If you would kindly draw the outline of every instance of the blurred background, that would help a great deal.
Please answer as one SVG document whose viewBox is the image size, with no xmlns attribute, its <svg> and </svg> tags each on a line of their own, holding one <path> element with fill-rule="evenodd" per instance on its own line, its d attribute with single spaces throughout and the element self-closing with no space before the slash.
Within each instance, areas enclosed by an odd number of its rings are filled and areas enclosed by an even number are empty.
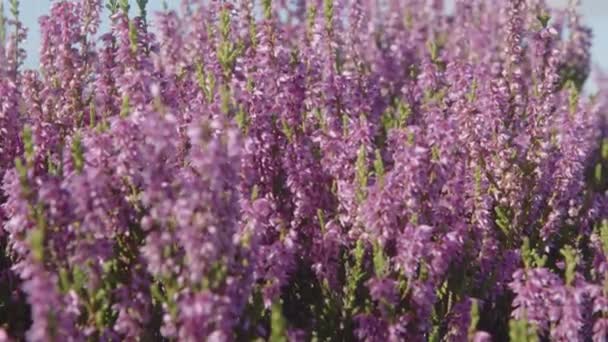
<svg viewBox="0 0 608 342">
<path fill-rule="evenodd" d="M 581 0 L 581 8 L 585 22 L 592 27 L 594 34 L 592 53 L 594 66 L 600 67 L 604 70 L 608 70 L 608 0 Z M 28 28 L 28 39 L 26 43 L 26 49 L 28 56 L 25 64 L 27 68 L 33 68 L 37 66 L 38 62 L 38 53 L 40 38 L 40 33 L 38 29 L 38 17 L 46 13 L 48 13 L 52 0 L 21 0 L 21 12 L 22 19 Z M 149 0 L 149 13 L 162 9 L 162 0 Z M 571 0 L 547 0 L 550 4 L 564 8 Z M 171 6 L 175 7 L 181 1 L 177 0 L 167 0 L 166 2 Z M 594 86 L 592 83 L 587 85 L 587 90 L 593 90 Z M 9 8 L 6 4 L 7 0 L 0 0 L 5 2 L 5 8 Z"/>
</svg>

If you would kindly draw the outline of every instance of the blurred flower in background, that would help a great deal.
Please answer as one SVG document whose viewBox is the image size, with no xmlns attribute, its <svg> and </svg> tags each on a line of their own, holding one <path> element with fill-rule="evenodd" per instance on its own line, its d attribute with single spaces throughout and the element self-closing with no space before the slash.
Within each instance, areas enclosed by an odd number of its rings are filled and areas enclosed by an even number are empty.
<svg viewBox="0 0 608 342">
<path fill-rule="evenodd" d="M 548 4 L 555 7 L 564 8 L 573 1 L 578 1 L 585 24 L 591 27 L 593 31 L 592 60 L 595 67 L 599 67 L 608 71 L 608 19 L 608 1 L 604 0 L 547 0 Z M 28 39 L 25 43 L 25 47 L 28 55 L 25 65 L 28 68 L 32 68 L 38 65 L 39 58 L 40 34 L 37 23 L 38 17 L 49 11 L 52 0 L 25 0 L 22 5 L 22 14 L 24 23 L 28 28 Z M 149 0 L 148 5 L 150 13 L 161 10 L 164 2 L 160 0 Z M 590 78 L 586 86 L 586 91 L 593 91 L 597 88 L 592 78 Z M 178 1 L 168 1 L 170 7 L 177 7 Z M 448 11 L 451 7 L 454 0 L 446 0 Z M 102 28 L 108 27 L 107 16 L 105 16 L 106 20 L 102 23 Z"/>
</svg>

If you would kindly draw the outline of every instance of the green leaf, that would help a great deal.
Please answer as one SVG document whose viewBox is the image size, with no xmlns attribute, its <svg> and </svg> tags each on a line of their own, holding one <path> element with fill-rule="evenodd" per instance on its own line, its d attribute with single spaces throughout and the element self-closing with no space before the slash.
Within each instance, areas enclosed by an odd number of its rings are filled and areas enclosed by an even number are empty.
<svg viewBox="0 0 608 342">
<path fill-rule="evenodd" d="M 70 284 L 69 273 L 67 269 L 63 267 L 59 269 L 59 287 L 61 292 L 64 293 L 68 292 L 70 288 Z"/>
<path fill-rule="evenodd" d="M 355 164 L 356 169 L 357 191 L 357 198 L 360 202 L 364 200 L 366 195 L 366 191 L 368 183 L 367 151 L 364 145 L 361 145 L 358 152 L 357 156 L 356 165 Z"/>
<path fill-rule="evenodd" d="M 25 125 L 23 129 L 22 136 L 23 141 L 24 145 L 24 154 L 27 165 L 30 167 L 32 166 L 35 158 L 35 154 L 34 149 L 35 151 L 33 136 L 31 127 L 29 125 Z"/>
<path fill-rule="evenodd" d="M 265 19 L 270 19 L 272 15 L 272 0 L 262 0 L 262 7 Z"/>
<path fill-rule="evenodd" d="M 327 30 L 330 31 L 333 29 L 334 11 L 334 4 L 333 0 L 324 0 L 323 6 L 324 5 L 323 11 L 324 9 L 324 16 Z"/>
<path fill-rule="evenodd" d="M 567 285 L 571 285 L 574 279 L 575 275 L 576 267 L 579 261 L 578 255 L 575 249 L 568 245 L 567 245 L 560 251 L 565 260 L 566 267 L 565 272 L 565 279 Z"/>
<path fill-rule="evenodd" d="M 0 0 L 0 45 L 1 43 L 4 47 L 6 43 L 6 20 L 4 6 L 4 2 Z"/>
<path fill-rule="evenodd" d="M 472 303 L 471 302 L 470 317 L 470 322 L 468 330 L 468 337 L 470 341 L 472 341 L 475 333 L 477 330 L 477 326 L 480 319 L 480 315 L 479 308 L 477 300 L 475 300 L 471 299 Z"/>
<path fill-rule="evenodd" d="M 538 14 L 537 17 L 543 28 L 546 28 L 551 17 L 548 12 L 543 11 L 543 12 Z"/>
<path fill-rule="evenodd" d="M 161 290 L 160 289 L 159 284 L 155 282 L 150 287 L 151 294 L 153 299 L 159 303 L 164 303 L 166 300 Z"/>
<path fill-rule="evenodd" d="M 125 14 L 129 14 L 128 13 L 130 9 L 129 0 L 117 0 L 119 1 L 118 6 Z"/>
<path fill-rule="evenodd" d="M 525 314 L 523 319 L 516 320 L 514 319 L 510 320 L 509 325 L 509 336 L 511 342 L 538 342 L 539 340 L 535 328 L 526 321 Z"/>
<path fill-rule="evenodd" d="M 282 130 L 283 134 L 285 135 L 287 139 L 290 144 L 293 143 L 294 139 L 295 131 L 294 133 L 294 128 L 290 125 L 287 122 L 284 118 L 281 118 Z"/>
<path fill-rule="evenodd" d="M 148 3 L 148 0 L 137 0 L 137 4 L 140 12 L 140 16 L 144 19 L 145 22 L 147 14 L 146 7 Z"/>
<path fill-rule="evenodd" d="M 436 162 L 440 160 L 441 156 L 441 152 L 438 146 L 437 145 L 433 145 L 431 148 L 431 159 Z"/>
<path fill-rule="evenodd" d="M 248 128 L 249 124 L 249 119 L 245 110 L 243 106 L 239 104 L 238 110 L 235 117 L 235 120 L 239 128 L 243 133 L 247 133 Z"/>
<path fill-rule="evenodd" d="M 574 114 L 577 110 L 577 108 L 579 101 L 580 93 L 574 81 L 570 80 L 569 79 L 566 83 L 565 87 L 569 90 L 569 105 L 570 113 Z"/>
<path fill-rule="evenodd" d="M 432 62 L 436 62 L 438 59 L 439 55 L 440 47 L 436 40 L 429 40 L 427 43 L 427 48 Z"/>
<path fill-rule="evenodd" d="M 602 244 L 604 254 L 608 256 L 608 219 L 603 219 L 600 225 L 600 236 Z"/>
<path fill-rule="evenodd" d="M 71 150 L 72 162 L 74 163 L 74 167 L 78 172 L 82 172 L 84 165 L 84 152 L 82 144 L 80 135 L 77 133 L 75 133 L 72 142 Z"/>
<path fill-rule="evenodd" d="M 108 0 L 108 4 L 107 2 L 106 7 L 110 12 L 110 15 L 113 16 L 118 11 L 119 7 L 118 0 Z"/>
<path fill-rule="evenodd" d="M 415 135 L 414 131 L 410 131 L 408 132 L 407 141 L 407 145 L 412 146 L 414 145 L 415 141 Z"/>
<path fill-rule="evenodd" d="M 232 97 L 231 91 L 229 86 L 227 85 L 224 85 L 220 86 L 220 96 L 221 102 L 220 109 L 222 113 L 226 114 L 226 115 L 230 113 L 230 112 Z"/>
<path fill-rule="evenodd" d="M 287 323 L 283 315 L 281 302 L 278 300 L 272 304 L 271 311 L 271 332 L 269 340 L 271 342 L 287 342 Z"/>
<path fill-rule="evenodd" d="M 523 242 L 521 249 L 521 253 L 524 264 L 527 270 L 528 269 L 533 267 L 533 262 L 532 253 L 530 247 L 530 241 L 528 237 L 524 237 Z"/>
<path fill-rule="evenodd" d="M 137 54 L 138 48 L 138 35 L 137 28 L 134 22 L 133 21 L 129 21 L 129 37 L 130 47 L 132 54 Z"/>
<path fill-rule="evenodd" d="M 325 233 L 326 229 L 326 224 L 325 222 L 323 209 L 319 208 L 317 208 L 317 217 L 321 231 L 324 233 Z"/>
<path fill-rule="evenodd" d="M 388 265 L 387 258 L 381 245 L 376 241 L 373 246 L 373 261 L 375 273 L 377 277 L 381 278 L 385 277 L 388 273 Z"/>
<path fill-rule="evenodd" d="M 346 263 L 347 267 L 346 271 L 347 279 L 345 291 L 344 308 L 349 315 L 353 309 L 356 299 L 356 293 L 361 281 L 365 275 L 363 268 L 363 264 L 365 252 L 364 242 L 362 240 L 358 240 L 353 251 L 354 263 L 350 262 Z"/>
<path fill-rule="evenodd" d="M 10 0 L 10 11 L 12 15 L 15 20 L 18 20 L 20 12 L 19 10 L 20 4 L 19 0 Z"/>
<path fill-rule="evenodd" d="M 597 163 L 594 169 L 594 176 L 597 183 L 601 183 L 603 180 L 603 167 L 601 163 Z"/>
<path fill-rule="evenodd" d="M 400 101 L 397 104 L 397 126 L 398 128 L 402 128 L 406 126 L 407 121 L 411 115 L 412 111 L 411 107 L 410 107 L 409 103 Z"/>
<path fill-rule="evenodd" d="M 381 153 L 379 149 L 375 149 L 375 156 L 374 165 L 375 175 L 381 187 L 383 184 L 385 171 L 382 157 Z"/>
<path fill-rule="evenodd" d="M 469 91 L 467 95 L 467 100 L 470 102 L 474 102 L 476 98 L 477 88 L 478 90 L 478 84 L 476 79 L 473 79 L 470 90 Z"/>
<path fill-rule="evenodd" d="M 82 267 L 76 266 L 75 266 L 72 271 L 72 277 L 73 279 L 72 288 L 77 290 L 86 289 L 87 287 L 87 277 L 88 279 L 86 272 Z"/>
<path fill-rule="evenodd" d="M 540 267 L 544 267 L 547 260 L 547 255 L 540 256 L 536 250 L 530 246 L 530 241 L 528 237 L 523 237 L 523 243 L 521 249 L 521 253 L 524 264 L 527 269 L 531 268 Z"/>
<path fill-rule="evenodd" d="M 96 120 L 96 110 L 95 101 L 91 101 L 91 103 L 89 109 L 89 126 L 90 128 L 94 128 L 96 124 L 95 122 Z"/>
<path fill-rule="evenodd" d="M 17 157 L 15 159 L 15 167 L 18 173 L 21 186 L 24 193 L 26 193 L 29 191 L 28 180 L 28 170 L 26 166 L 24 164 L 21 158 Z"/>
<path fill-rule="evenodd" d="M 44 246 L 45 242 L 46 220 L 44 216 L 43 208 L 41 205 L 37 205 L 34 210 L 34 215 L 36 220 L 36 224 L 35 228 L 30 231 L 28 235 L 28 239 L 30 244 L 32 256 L 39 262 L 42 262 L 44 259 Z"/>
<path fill-rule="evenodd" d="M 251 201 L 254 201 L 259 198 L 259 186 L 256 184 L 255 184 L 252 189 L 251 194 Z"/>
<path fill-rule="evenodd" d="M 510 219 L 508 216 L 508 211 L 499 206 L 497 206 L 496 208 L 495 206 L 496 219 L 495 221 L 497 225 L 505 235 L 505 236 L 509 237 L 510 233 Z"/>
</svg>

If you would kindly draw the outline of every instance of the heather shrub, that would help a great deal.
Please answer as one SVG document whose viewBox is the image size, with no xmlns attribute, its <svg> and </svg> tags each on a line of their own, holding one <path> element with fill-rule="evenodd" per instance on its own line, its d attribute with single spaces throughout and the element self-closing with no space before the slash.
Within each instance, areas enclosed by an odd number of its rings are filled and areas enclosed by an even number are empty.
<svg viewBox="0 0 608 342">
<path fill-rule="evenodd" d="M 608 337 L 608 138 L 606 82 L 599 76 L 597 93 L 582 91 L 590 72 L 591 31 L 584 25 L 575 5 L 563 10 L 548 7 L 544 0 L 457 0 L 449 11 L 441 0 L 292 0 L 182 1 L 178 7 L 148 14 L 146 0 L 55 0 L 49 14 L 39 19 L 42 36 L 39 67 L 31 70 L 24 68 L 26 30 L 19 19 L 19 0 L 9 0 L 8 13 L 0 15 L 0 224 L 0 340 L 59 341 L 310 341 L 606 341 Z M 105 14 L 110 23 L 107 33 L 100 29 Z"/>
</svg>

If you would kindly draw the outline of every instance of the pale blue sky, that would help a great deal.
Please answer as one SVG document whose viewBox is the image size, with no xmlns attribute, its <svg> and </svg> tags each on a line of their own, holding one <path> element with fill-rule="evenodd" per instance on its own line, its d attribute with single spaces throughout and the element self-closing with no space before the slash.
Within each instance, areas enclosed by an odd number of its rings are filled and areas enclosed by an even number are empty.
<svg viewBox="0 0 608 342">
<path fill-rule="evenodd" d="M 592 53 L 594 63 L 608 70 L 608 0 L 582 0 L 582 10 L 585 22 L 593 28 L 594 32 L 594 42 Z M 37 18 L 43 14 L 48 13 L 52 0 L 21 0 L 21 6 L 22 18 L 25 24 L 28 28 L 28 39 L 26 43 L 26 50 L 28 54 L 28 58 L 26 62 L 26 67 L 33 67 L 37 66 L 40 37 Z M 162 0 L 149 0 L 149 12 L 152 13 L 162 7 Z M 557 6 L 565 6 L 570 0 L 547 0 Z M 167 3 L 175 6 L 180 0 L 167 0 Z M 135 0 L 130 1 L 135 4 Z"/>
</svg>

